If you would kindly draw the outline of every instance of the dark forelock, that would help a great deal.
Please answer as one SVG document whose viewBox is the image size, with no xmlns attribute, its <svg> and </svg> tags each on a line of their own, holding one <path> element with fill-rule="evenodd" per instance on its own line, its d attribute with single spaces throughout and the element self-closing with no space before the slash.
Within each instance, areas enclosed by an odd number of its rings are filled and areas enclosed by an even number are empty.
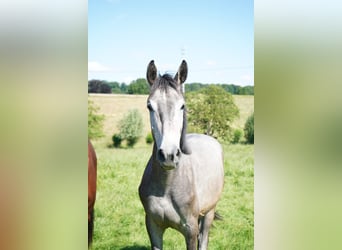
<svg viewBox="0 0 342 250">
<path fill-rule="evenodd" d="M 153 92 L 157 89 L 160 89 L 166 92 L 167 92 L 169 87 L 173 88 L 174 89 L 178 92 L 179 92 L 179 87 L 178 89 L 177 83 L 174 79 L 170 74 L 164 74 L 163 76 L 159 75 L 158 79 L 157 80 L 153 85 L 151 91 L 152 92 Z"/>
</svg>

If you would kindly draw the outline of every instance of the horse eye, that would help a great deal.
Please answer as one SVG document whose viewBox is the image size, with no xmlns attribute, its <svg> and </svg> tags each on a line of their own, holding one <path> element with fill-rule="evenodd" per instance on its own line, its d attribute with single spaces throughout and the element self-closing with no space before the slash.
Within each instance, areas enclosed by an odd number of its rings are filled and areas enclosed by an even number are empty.
<svg viewBox="0 0 342 250">
<path fill-rule="evenodd" d="M 149 103 L 148 102 L 147 107 L 149 111 L 153 111 L 152 105 Z"/>
<path fill-rule="evenodd" d="M 181 107 L 181 110 L 184 110 L 185 108 L 184 103 Z"/>
</svg>

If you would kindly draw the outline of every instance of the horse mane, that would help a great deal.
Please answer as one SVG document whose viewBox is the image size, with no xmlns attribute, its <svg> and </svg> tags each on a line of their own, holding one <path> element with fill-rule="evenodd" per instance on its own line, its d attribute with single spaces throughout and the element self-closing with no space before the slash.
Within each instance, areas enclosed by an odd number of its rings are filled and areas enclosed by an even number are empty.
<svg viewBox="0 0 342 250">
<path fill-rule="evenodd" d="M 163 76 L 159 75 L 158 79 L 157 80 L 153 85 L 151 90 L 153 90 L 150 92 L 154 92 L 157 89 L 161 89 L 161 90 L 166 92 L 168 91 L 168 87 L 170 87 L 174 89 L 178 92 L 181 92 L 179 87 L 177 83 L 174 79 L 170 74 L 164 74 Z"/>
</svg>

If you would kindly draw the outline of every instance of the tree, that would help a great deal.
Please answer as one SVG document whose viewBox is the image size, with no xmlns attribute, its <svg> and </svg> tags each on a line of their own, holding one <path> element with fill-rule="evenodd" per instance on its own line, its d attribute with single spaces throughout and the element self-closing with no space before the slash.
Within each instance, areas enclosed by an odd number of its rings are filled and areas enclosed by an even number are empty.
<svg viewBox="0 0 342 250">
<path fill-rule="evenodd" d="M 211 85 L 219 86 L 223 88 L 226 91 L 234 95 L 254 95 L 254 86 L 248 86 L 242 87 L 237 85 L 231 84 L 211 84 L 193 83 L 189 83 L 185 84 L 185 92 L 191 92 L 200 90 L 204 88 L 206 88 Z"/>
<path fill-rule="evenodd" d="M 127 94 L 128 90 L 128 88 L 127 84 L 123 82 L 124 83 L 121 83 L 120 87 L 121 93 L 126 94 Z"/>
<path fill-rule="evenodd" d="M 92 101 L 88 99 L 88 137 L 91 139 L 98 138 L 103 136 L 103 132 L 102 131 L 103 127 L 104 115 L 101 115 L 97 114 L 99 107 L 95 106 L 95 105 Z"/>
<path fill-rule="evenodd" d="M 122 140 L 126 140 L 129 147 L 133 147 L 134 145 L 142 135 L 143 127 L 143 121 L 142 116 L 137 109 L 133 109 L 132 111 L 131 109 L 123 119 L 119 121 L 118 125 L 119 129 L 119 136 Z"/>
<path fill-rule="evenodd" d="M 112 91 L 110 85 L 109 86 L 108 82 L 101 80 L 97 80 L 93 79 L 88 81 L 88 93 L 111 93 Z"/>
<path fill-rule="evenodd" d="M 234 95 L 237 94 L 238 94 L 238 93 L 240 86 L 232 84 L 224 84 L 222 85 L 221 85 L 226 91 Z"/>
<path fill-rule="evenodd" d="M 186 94 L 188 113 L 188 117 L 189 125 L 193 127 L 195 131 L 226 140 L 230 140 L 232 133 L 231 123 L 239 116 L 239 111 L 233 100 L 232 95 L 224 90 L 222 87 L 211 85 L 197 92 L 189 93 Z"/>
<path fill-rule="evenodd" d="M 120 84 L 118 82 L 114 81 L 115 82 L 108 82 L 107 84 L 110 86 L 112 94 L 113 93 L 121 93 Z"/>
<path fill-rule="evenodd" d="M 201 89 L 206 86 L 200 83 L 191 83 L 189 84 L 185 84 L 185 92 L 196 91 L 197 91 Z"/>
<path fill-rule="evenodd" d="M 102 83 L 100 87 L 100 93 L 112 93 L 112 90 L 110 86 L 106 83 Z"/>
<path fill-rule="evenodd" d="M 137 80 L 132 81 L 128 87 L 128 94 L 149 94 L 149 89 L 148 84 L 146 80 L 147 79 L 142 78 L 138 78 Z"/>
<path fill-rule="evenodd" d="M 238 94 L 241 95 L 254 95 L 254 87 L 252 86 L 243 86 L 245 87 L 241 87 Z"/>
<path fill-rule="evenodd" d="M 88 83 L 88 93 L 98 93 L 102 92 L 100 90 L 102 83 L 102 81 L 100 80 L 92 79 L 94 80 L 89 80 Z"/>
</svg>

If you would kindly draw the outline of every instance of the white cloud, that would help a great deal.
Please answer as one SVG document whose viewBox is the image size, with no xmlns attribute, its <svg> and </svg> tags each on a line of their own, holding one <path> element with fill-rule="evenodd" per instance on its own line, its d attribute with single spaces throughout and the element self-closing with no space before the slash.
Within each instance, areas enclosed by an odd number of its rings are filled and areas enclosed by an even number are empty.
<svg viewBox="0 0 342 250">
<path fill-rule="evenodd" d="M 102 72 L 109 71 L 110 69 L 109 67 L 105 66 L 98 62 L 94 61 L 90 62 L 88 62 L 88 72 Z"/>
</svg>

